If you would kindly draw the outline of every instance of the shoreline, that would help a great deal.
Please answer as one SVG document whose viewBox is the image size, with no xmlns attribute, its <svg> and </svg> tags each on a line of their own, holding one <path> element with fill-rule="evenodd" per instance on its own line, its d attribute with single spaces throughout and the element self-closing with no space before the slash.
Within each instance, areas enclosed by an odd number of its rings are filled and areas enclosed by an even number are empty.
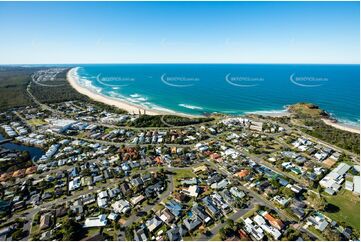
<svg viewBox="0 0 361 242">
<path fill-rule="evenodd" d="M 326 124 L 334 127 L 338 129 L 354 133 L 356 133 L 360 134 L 360 128 L 355 126 L 350 125 L 338 122 L 338 121 L 334 122 L 330 119 L 327 119 L 323 118 L 321 120 Z"/>
<path fill-rule="evenodd" d="M 142 106 L 137 105 L 118 99 L 106 96 L 96 92 L 92 91 L 87 88 L 80 85 L 77 81 L 78 77 L 76 73 L 79 67 L 75 67 L 70 69 L 67 73 L 67 80 L 72 87 L 78 92 L 86 96 L 95 101 L 97 101 L 108 105 L 115 106 L 121 109 L 126 111 L 130 114 L 140 114 L 138 113 L 149 115 L 174 115 L 192 118 L 203 117 L 201 116 L 191 115 L 175 112 L 170 112 L 157 110 L 146 108 Z"/>
<path fill-rule="evenodd" d="M 155 115 L 173 115 L 186 117 L 190 118 L 194 118 L 205 117 L 204 115 L 194 115 L 186 114 L 174 111 L 168 111 L 157 110 L 146 108 L 142 106 L 133 104 L 120 99 L 109 97 L 91 90 L 79 84 L 77 80 L 78 78 L 76 71 L 77 71 L 79 67 L 75 67 L 70 69 L 67 73 L 67 80 L 72 87 L 78 92 L 88 97 L 93 100 L 109 105 L 114 106 L 126 111 L 130 114 L 140 114 Z M 338 122 L 339 121 L 334 122 L 329 119 L 322 118 L 321 120 L 327 124 L 341 130 L 360 134 L 360 128 L 355 126 L 350 125 Z M 285 110 L 269 111 L 257 111 L 245 113 L 244 115 L 260 115 L 266 117 L 280 117 L 289 116 L 293 114 L 286 109 Z M 244 116 L 242 115 L 236 115 L 239 116 Z"/>
</svg>

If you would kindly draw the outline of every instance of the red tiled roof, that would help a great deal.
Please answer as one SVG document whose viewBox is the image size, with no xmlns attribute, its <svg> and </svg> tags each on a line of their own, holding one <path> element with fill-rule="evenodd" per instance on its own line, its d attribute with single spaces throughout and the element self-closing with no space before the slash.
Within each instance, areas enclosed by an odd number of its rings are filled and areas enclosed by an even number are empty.
<svg viewBox="0 0 361 242">
<path fill-rule="evenodd" d="M 236 173 L 236 175 L 242 178 L 250 174 L 250 171 L 248 170 L 241 170 L 240 172 Z"/>
</svg>

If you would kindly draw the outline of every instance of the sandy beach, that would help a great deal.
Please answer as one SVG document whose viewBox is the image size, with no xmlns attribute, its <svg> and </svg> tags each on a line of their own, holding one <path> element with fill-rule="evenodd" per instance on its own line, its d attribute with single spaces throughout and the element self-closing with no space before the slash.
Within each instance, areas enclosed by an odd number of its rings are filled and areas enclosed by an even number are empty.
<svg viewBox="0 0 361 242">
<path fill-rule="evenodd" d="M 180 113 L 173 112 L 169 112 L 157 110 L 148 109 L 141 106 L 134 105 L 116 98 L 108 97 L 90 90 L 80 85 L 77 80 L 78 76 L 77 75 L 77 71 L 79 67 L 75 67 L 68 71 L 67 75 L 67 79 L 71 86 L 77 91 L 82 94 L 87 96 L 93 100 L 117 107 L 130 113 L 131 114 L 137 114 L 142 113 L 140 114 L 155 115 L 174 115 L 190 117 L 199 117 Z"/>
<path fill-rule="evenodd" d="M 331 120 L 327 119 L 322 119 L 324 123 L 325 122 L 328 125 L 332 126 L 339 129 L 354 133 L 356 133 L 360 134 L 360 129 L 354 126 L 349 125 L 337 122 L 332 122 Z"/>
<path fill-rule="evenodd" d="M 125 101 L 107 96 L 101 94 L 84 87 L 78 83 L 78 79 L 77 72 L 78 66 L 68 71 L 67 75 L 67 79 L 71 86 L 77 91 L 82 94 L 87 96 L 92 99 L 99 102 L 110 105 L 115 106 L 121 109 L 125 110 L 131 114 L 139 114 L 139 113 L 151 115 L 173 115 L 184 116 L 192 118 L 202 116 L 190 115 L 176 112 L 151 109 L 146 108 L 142 106 L 131 104 Z M 356 127 L 341 123 L 337 122 L 333 122 L 328 119 L 322 119 L 325 123 L 339 129 L 355 133 L 360 133 L 360 129 Z M 286 110 L 281 110 L 278 112 L 273 111 L 251 112 L 247 114 L 252 114 L 273 117 L 289 116 L 288 115 L 292 114 Z"/>
</svg>

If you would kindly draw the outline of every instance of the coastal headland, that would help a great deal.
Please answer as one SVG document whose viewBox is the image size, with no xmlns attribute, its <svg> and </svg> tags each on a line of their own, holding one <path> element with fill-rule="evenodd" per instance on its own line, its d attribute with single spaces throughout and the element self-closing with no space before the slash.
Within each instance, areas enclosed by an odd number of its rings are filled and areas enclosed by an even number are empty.
<svg viewBox="0 0 361 242">
<path fill-rule="evenodd" d="M 357 127 L 341 123 L 336 119 L 334 118 L 324 110 L 323 110 L 316 105 L 311 103 L 296 103 L 298 104 L 291 105 L 287 107 L 287 111 L 296 115 L 301 118 L 306 120 L 309 119 L 320 119 L 326 124 L 338 129 L 354 133 L 360 133 L 360 131 L 359 127 Z"/>
</svg>

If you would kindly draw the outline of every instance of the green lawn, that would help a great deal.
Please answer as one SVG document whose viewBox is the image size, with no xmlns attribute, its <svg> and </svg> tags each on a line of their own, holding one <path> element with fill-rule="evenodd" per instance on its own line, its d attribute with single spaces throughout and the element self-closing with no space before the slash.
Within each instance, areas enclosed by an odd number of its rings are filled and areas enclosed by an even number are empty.
<svg viewBox="0 0 361 242">
<path fill-rule="evenodd" d="M 325 215 L 336 221 L 340 222 L 344 222 L 352 226 L 356 231 L 360 232 L 360 201 L 359 197 L 353 194 L 349 191 L 343 189 L 334 196 L 325 196 L 328 203 L 337 206 L 339 209 L 339 211 L 333 212 L 324 212 Z"/>
<path fill-rule="evenodd" d="M 38 126 L 43 125 L 48 123 L 41 119 L 30 119 L 29 121 L 28 119 L 28 124 L 32 126 Z"/>
<path fill-rule="evenodd" d="M 221 237 L 219 233 L 215 234 L 217 235 L 214 235 L 210 241 L 222 241 Z"/>
<path fill-rule="evenodd" d="M 197 177 L 197 175 L 193 173 L 192 169 L 181 169 L 183 170 L 178 170 L 174 171 L 175 173 L 175 175 L 173 175 L 174 185 L 175 189 L 180 183 L 180 180 L 187 178 Z"/>
<path fill-rule="evenodd" d="M 183 236 L 183 241 L 194 241 L 194 239 L 192 237 L 187 235 L 188 236 Z"/>
<path fill-rule="evenodd" d="M 91 237 L 95 235 L 100 232 L 100 228 L 96 227 L 92 227 L 94 228 L 87 228 L 86 231 L 86 235 L 87 237 Z"/>
<path fill-rule="evenodd" d="M 326 241 L 327 240 L 320 231 L 316 229 L 312 226 L 309 226 L 308 229 L 310 231 L 319 237 L 319 239 Z"/>
<path fill-rule="evenodd" d="M 104 134 L 108 134 L 115 129 L 110 128 L 107 128 L 104 130 Z"/>
</svg>

